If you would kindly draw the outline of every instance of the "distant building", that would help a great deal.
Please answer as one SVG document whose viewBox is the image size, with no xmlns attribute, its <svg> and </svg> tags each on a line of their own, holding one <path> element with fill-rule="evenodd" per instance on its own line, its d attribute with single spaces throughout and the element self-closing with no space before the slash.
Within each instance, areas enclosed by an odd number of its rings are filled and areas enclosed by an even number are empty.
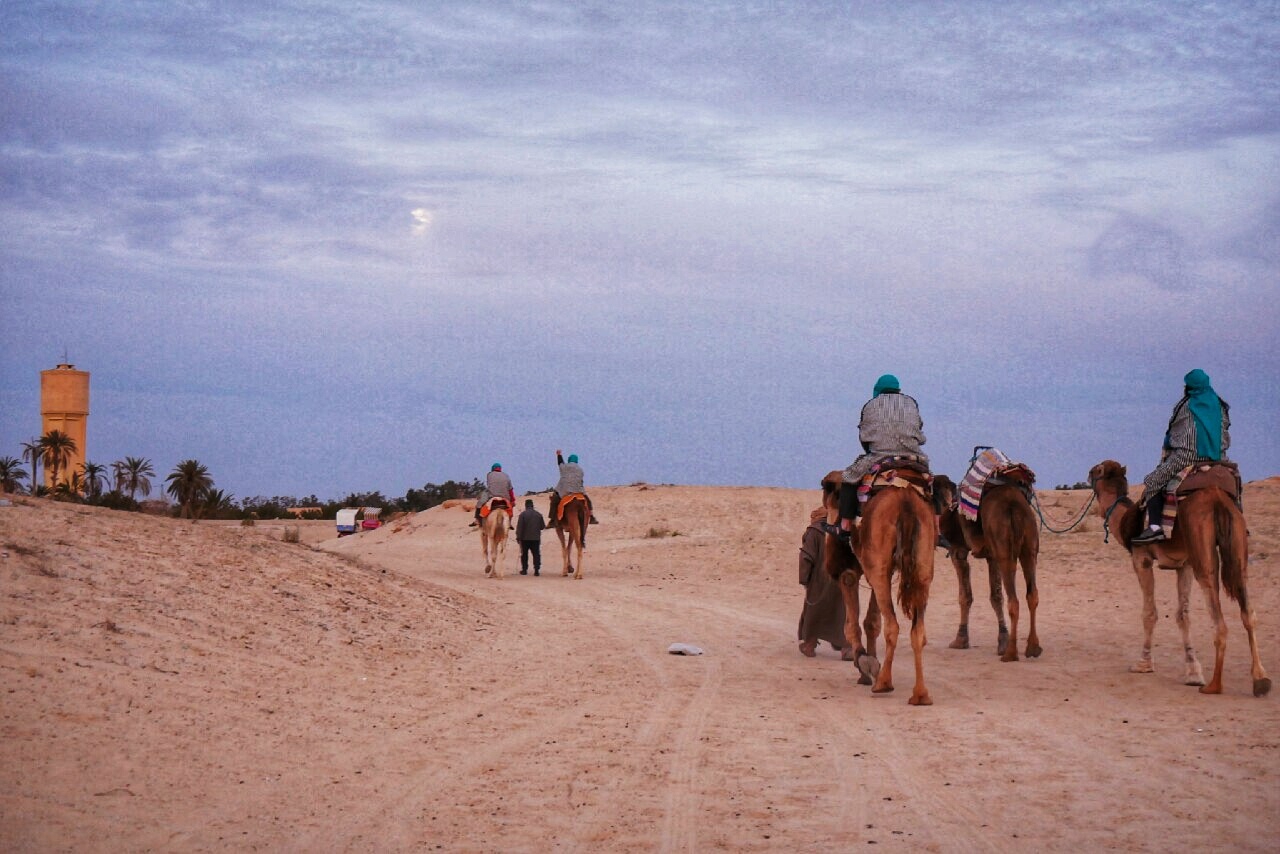
<svg viewBox="0 0 1280 854">
<path fill-rule="evenodd" d="M 41 392 L 42 436 L 54 430 L 60 431 L 71 437 L 76 445 L 75 453 L 71 455 L 67 465 L 60 473 L 64 480 L 69 480 L 72 473 L 80 470 L 87 457 L 87 420 L 89 413 L 89 392 L 90 372 L 76 370 L 73 364 L 61 363 L 54 369 L 41 371 Z M 53 489 L 52 474 L 46 465 L 43 482 L 47 488 Z"/>
</svg>

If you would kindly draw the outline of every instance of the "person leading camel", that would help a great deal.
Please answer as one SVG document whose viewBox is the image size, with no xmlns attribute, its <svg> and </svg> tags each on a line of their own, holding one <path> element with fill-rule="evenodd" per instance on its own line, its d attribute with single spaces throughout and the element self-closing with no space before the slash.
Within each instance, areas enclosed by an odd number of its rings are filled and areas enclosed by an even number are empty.
<svg viewBox="0 0 1280 854">
<path fill-rule="evenodd" d="M 473 527 L 478 526 L 481 516 L 481 508 L 488 502 L 491 497 L 503 498 L 508 501 L 510 515 L 514 514 L 515 498 L 512 482 L 508 475 L 502 471 L 502 463 L 494 462 L 486 476 L 485 487 L 477 498 Z"/>
<path fill-rule="evenodd" d="M 541 513 L 535 509 L 533 499 L 526 499 L 524 510 L 518 518 L 516 526 L 516 538 L 520 548 L 521 575 L 527 575 L 529 567 L 529 558 L 532 553 L 533 560 L 534 576 L 540 576 L 541 559 L 540 548 L 541 535 L 546 525 Z"/>
<path fill-rule="evenodd" d="M 577 493 L 583 495 L 587 502 L 588 512 L 590 524 L 597 524 L 590 497 L 585 494 L 584 473 L 576 454 L 570 454 L 566 461 L 561 450 L 557 449 L 556 456 L 559 473 L 559 477 L 551 497 L 548 520 L 551 525 L 555 524 L 558 518 L 558 508 L 561 497 Z M 585 531 L 583 535 L 585 545 Z"/>
<path fill-rule="evenodd" d="M 878 378 L 873 388 L 873 397 L 862 407 L 859 425 L 859 438 L 864 452 L 845 469 L 839 495 L 840 527 L 845 533 L 852 530 L 854 519 L 861 513 L 856 491 L 860 481 L 876 462 L 887 456 L 901 456 L 909 458 L 927 467 L 929 458 L 920 450 L 926 440 L 917 402 L 911 396 L 901 393 L 899 379 L 889 373 Z"/>
<path fill-rule="evenodd" d="M 1184 395 L 1174 407 L 1164 438 L 1160 464 L 1144 479 L 1144 495 L 1147 506 L 1147 527 L 1133 539 L 1134 543 L 1148 543 L 1165 539 L 1161 522 L 1165 499 L 1165 491 L 1170 481 L 1184 468 L 1202 461 L 1224 461 L 1229 444 L 1229 405 L 1218 396 L 1211 385 L 1209 376 L 1202 369 L 1193 369 L 1184 376 Z"/>
<path fill-rule="evenodd" d="M 815 657 L 815 649 L 820 640 L 826 640 L 834 649 L 844 651 L 849 644 L 845 636 L 845 607 L 839 583 L 829 575 L 824 565 L 824 553 L 826 538 L 823 523 L 826 517 L 826 508 L 812 510 L 810 522 L 802 537 L 799 559 L 799 583 L 804 586 L 805 594 L 797 632 L 800 653 L 807 657 Z"/>
</svg>

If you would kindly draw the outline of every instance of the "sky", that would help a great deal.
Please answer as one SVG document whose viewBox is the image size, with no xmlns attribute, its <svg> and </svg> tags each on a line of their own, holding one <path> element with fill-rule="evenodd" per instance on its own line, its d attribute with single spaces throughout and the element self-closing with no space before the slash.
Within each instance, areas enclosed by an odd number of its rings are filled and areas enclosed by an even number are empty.
<svg viewBox="0 0 1280 854">
<path fill-rule="evenodd" d="M 0 457 L 40 434 L 39 373 L 66 359 L 92 374 L 87 456 L 94 463 L 146 456 L 161 478 L 190 457 L 236 498 L 380 491 L 391 498 L 428 483 L 479 478 L 500 461 L 521 493 L 554 485 L 556 449 L 580 456 L 589 486 L 643 482 L 811 488 L 858 455 L 857 419 L 878 375 L 892 373 L 919 403 L 934 471 L 960 478 L 976 445 L 995 446 L 1036 470 L 1040 487 L 1080 481 L 1098 460 L 1119 459 L 1135 481 L 1152 469 L 1185 372 L 1201 367 L 1232 408 L 1231 453 L 1247 481 L 1280 474 L 1280 15 L 1274 2 L 627 2 L 5 2 L 0 22 Z"/>
</svg>

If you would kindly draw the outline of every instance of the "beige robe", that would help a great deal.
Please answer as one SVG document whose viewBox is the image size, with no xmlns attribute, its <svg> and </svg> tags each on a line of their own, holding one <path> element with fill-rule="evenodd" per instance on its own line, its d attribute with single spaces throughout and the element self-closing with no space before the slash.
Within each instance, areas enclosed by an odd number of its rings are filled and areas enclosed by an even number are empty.
<svg viewBox="0 0 1280 854">
<path fill-rule="evenodd" d="M 831 578 L 823 566 L 823 555 L 826 537 L 815 518 L 804 532 L 799 557 L 799 580 L 805 589 L 804 603 L 800 617 L 797 638 L 801 641 L 825 640 L 836 649 L 843 649 L 846 645 L 844 634 L 845 611 L 842 596 L 837 581 Z"/>
</svg>

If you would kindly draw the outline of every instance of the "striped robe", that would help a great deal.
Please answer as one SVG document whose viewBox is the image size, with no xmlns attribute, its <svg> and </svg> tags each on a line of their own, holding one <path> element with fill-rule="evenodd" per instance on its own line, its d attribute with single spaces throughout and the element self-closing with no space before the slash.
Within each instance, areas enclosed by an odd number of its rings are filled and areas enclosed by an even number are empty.
<svg viewBox="0 0 1280 854">
<path fill-rule="evenodd" d="M 1180 472 L 1198 460 L 1195 422 L 1185 396 L 1175 407 L 1171 416 L 1167 433 L 1167 446 L 1163 451 L 1160 463 L 1144 480 L 1144 497 L 1151 496 L 1166 488 L 1172 479 Z M 1227 460 L 1226 452 L 1230 444 L 1229 428 L 1230 424 L 1228 404 L 1222 400 L 1222 460 Z"/>
</svg>

